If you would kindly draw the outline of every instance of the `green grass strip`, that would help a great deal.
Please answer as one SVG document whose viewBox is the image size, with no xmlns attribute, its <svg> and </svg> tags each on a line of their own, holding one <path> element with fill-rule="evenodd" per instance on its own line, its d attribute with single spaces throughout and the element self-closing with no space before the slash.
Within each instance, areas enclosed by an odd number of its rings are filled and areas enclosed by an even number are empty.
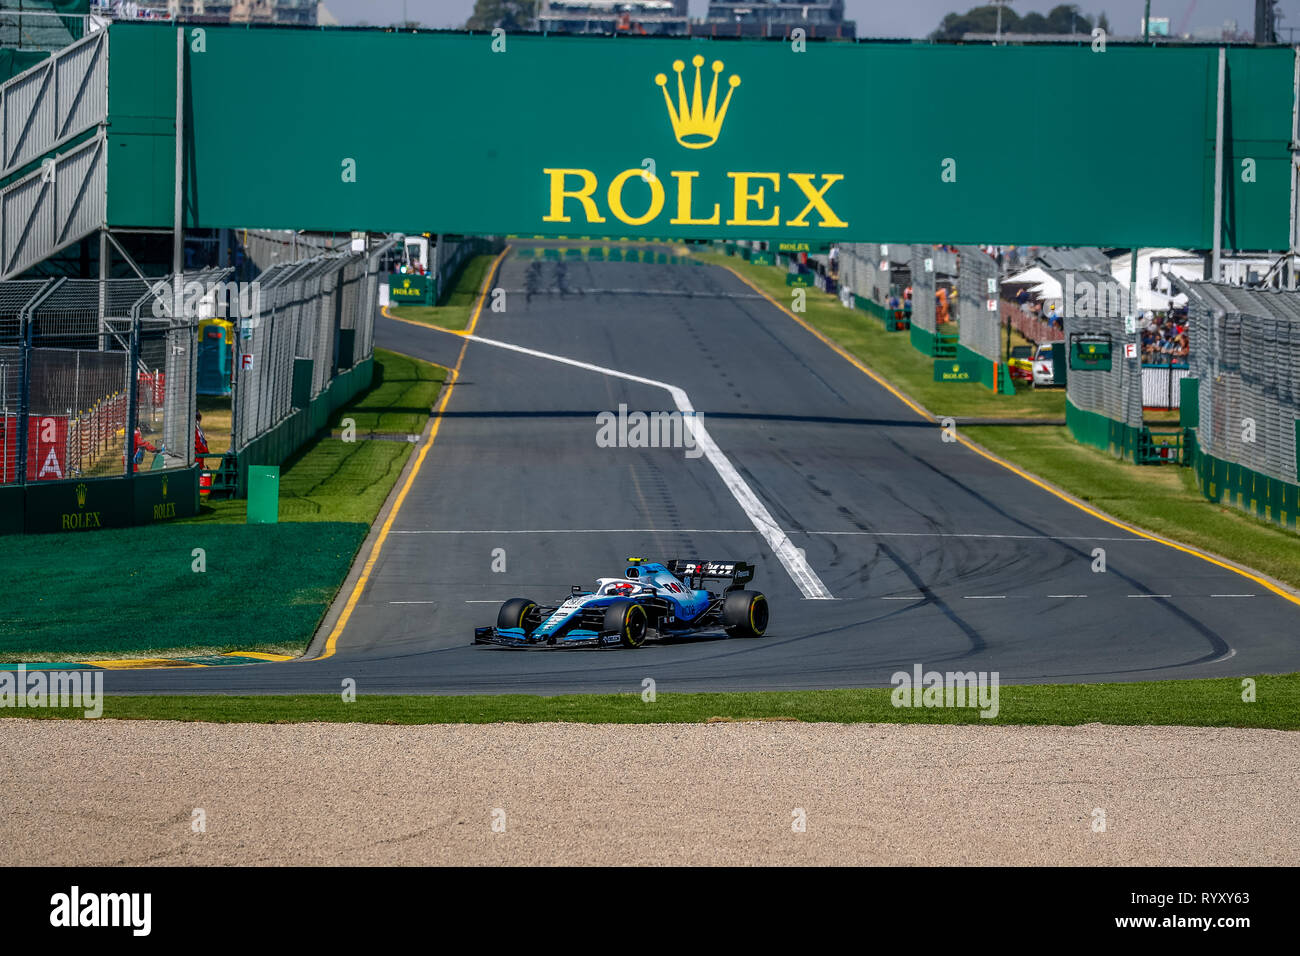
<svg viewBox="0 0 1300 956">
<path fill-rule="evenodd" d="M 1254 677 L 1256 702 L 1243 702 L 1243 679 L 1234 678 L 1119 684 L 1002 686 L 999 695 L 999 714 L 994 718 L 982 718 L 976 709 L 894 707 L 890 688 L 870 689 L 694 694 L 663 693 L 646 703 L 639 693 L 545 697 L 518 695 L 490 696 L 360 696 L 353 702 L 344 702 L 339 695 L 251 696 L 112 696 L 104 703 L 104 718 L 217 722 L 292 723 L 316 721 L 397 724 L 530 722 L 559 721 L 590 723 L 700 723 L 718 720 L 792 720 L 809 722 L 1016 725 L 1059 725 L 1102 724 L 1300 729 L 1300 674 Z M 35 710 L 3 708 L 0 716 L 81 719 L 81 711 L 51 709 Z"/>
<path fill-rule="evenodd" d="M 6 587 L 0 601 L 0 660 L 9 662 L 163 656 L 245 650 L 300 654 L 338 589 L 369 529 L 365 523 L 331 523 L 248 526 L 169 524 L 99 531 L 78 536 L 34 535 L 0 537 L 0 563 L 6 570 Z"/>
</svg>

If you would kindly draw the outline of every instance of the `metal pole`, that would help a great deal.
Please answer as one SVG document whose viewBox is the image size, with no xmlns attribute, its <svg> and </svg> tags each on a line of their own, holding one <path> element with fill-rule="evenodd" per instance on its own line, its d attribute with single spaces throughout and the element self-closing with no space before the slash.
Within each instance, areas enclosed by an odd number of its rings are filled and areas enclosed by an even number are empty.
<svg viewBox="0 0 1300 956">
<path fill-rule="evenodd" d="M 134 437 L 138 422 L 139 354 L 140 324 L 141 322 L 139 307 L 132 309 L 127 391 L 128 401 L 124 442 L 125 473 L 128 480 L 133 480 L 135 469 L 134 459 L 135 453 Z"/>
<path fill-rule="evenodd" d="M 1129 311 L 1133 318 L 1135 334 L 1137 330 L 1138 312 L 1137 283 L 1137 268 L 1139 248 L 1135 247 L 1131 251 L 1130 282 L 1130 294 Z M 1138 422 L 1130 421 L 1130 414 L 1131 404 L 1125 395 L 1125 419 L 1128 424 L 1141 426 L 1142 422 L 1141 402 L 1139 400 Z M 1140 347 L 1136 360 L 1138 386 L 1140 391 L 1142 371 L 1141 367 L 1142 357 Z M 1134 373 L 1134 367 L 1126 358 L 1124 366 L 1127 374 L 1131 377 Z M 1126 347 L 1130 340 L 1130 335 L 1126 334 L 1124 340 Z M 1141 338 L 1139 334 L 1136 340 L 1140 345 Z M 1131 379 L 1129 386 L 1131 388 Z"/>
<path fill-rule="evenodd" d="M 1143 28 L 1143 39 L 1144 43 L 1149 42 L 1150 12 L 1150 0 L 1146 0 Z"/>
<path fill-rule="evenodd" d="M 178 282 L 177 292 L 179 295 L 179 279 L 183 269 L 184 228 L 183 217 L 184 128 L 184 30 L 177 27 L 176 66 L 175 136 L 174 163 L 174 212 L 173 235 L 173 266 L 172 271 Z"/>
<path fill-rule="evenodd" d="M 100 342 L 100 348 L 104 348 L 106 339 L 106 283 L 108 276 L 108 243 L 105 230 L 101 229 L 99 233 L 99 269 L 98 302 Z"/>
<path fill-rule="evenodd" d="M 1219 282 L 1222 250 L 1223 180 L 1223 161 L 1226 64 L 1226 48 L 1220 47 L 1218 65 L 1214 188 L 1214 211 L 1213 215 L 1214 231 L 1212 253 L 1212 281 Z"/>
<path fill-rule="evenodd" d="M 1300 160 L 1300 47 L 1294 47 L 1293 52 L 1293 105 L 1292 116 L 1290 185 L 1291 191 L 1289 246 L 1287 285 L 1288 290 L 1296 290 L 1297 245 L 1300 238 L 1298 234 L 1297 209 L 1297 164 Z"/>
</svg>

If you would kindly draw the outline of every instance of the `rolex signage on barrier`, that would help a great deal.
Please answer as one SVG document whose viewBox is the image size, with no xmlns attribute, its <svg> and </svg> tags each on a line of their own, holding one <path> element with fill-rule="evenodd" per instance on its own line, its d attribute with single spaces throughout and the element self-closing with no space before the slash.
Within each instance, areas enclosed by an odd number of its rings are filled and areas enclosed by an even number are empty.
<svg viewBox="0 0 1300 956">
<path fill-rule="evenodd" d="M 60 530 L 80 530 L 102 528 L 101 512 L 93 507 L 87 507 L 90 496 L 89 486 L 83 481 L 69 488 L 76 505 L 75 509 L 69 508 L 60 514 Z"/>
<path fill-rule="evenodd" d="M 828 253 L 833 243 L 828 242 L 815 242 L 800 240 L 779 240 L 770 244 L 777 252 L 788 255 L 803 253 L 810 255 Z"/>
<path fill-rule="evenodd" d="M 395 274 L 389 275 L 389 297 L 391 305 L 417 304 L 432 305 L 431 291 L 432 285 L 428 277 L 417 274 Z"/>
<path fill-rule="evenodd" d="M 977 380 L 977 371 L 971 363 L 952 360 L 939 360 L 934 362 L 934 382 L 968 382 Z"/>
</svg>

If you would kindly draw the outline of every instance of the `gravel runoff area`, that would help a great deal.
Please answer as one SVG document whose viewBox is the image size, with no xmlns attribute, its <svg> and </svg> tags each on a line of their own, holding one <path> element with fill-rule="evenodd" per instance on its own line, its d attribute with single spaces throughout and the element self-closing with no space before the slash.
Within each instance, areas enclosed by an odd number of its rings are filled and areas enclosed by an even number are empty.
<svg viewBox="0 0 1300 956">
<path fill-rule="evenodd" d="M 0 834 L 7 864 L 1078 864 L 1295 864 L 1300 862 L 1300 733 L 1278 731 L 1165 727 L 992 727 L 764 722 L 658 725 L 504 724 L 486 725 L 240 724 L 2 719 L 0 749 L 6 756 Z M 195 809 L 204 810 L 206 832 L 194 832 Z M 1094 830 L 1095 810 L 1105 813 L 1105 832 Z M 798 808 L 807 829 L 794 831 Z"/>
</svg>

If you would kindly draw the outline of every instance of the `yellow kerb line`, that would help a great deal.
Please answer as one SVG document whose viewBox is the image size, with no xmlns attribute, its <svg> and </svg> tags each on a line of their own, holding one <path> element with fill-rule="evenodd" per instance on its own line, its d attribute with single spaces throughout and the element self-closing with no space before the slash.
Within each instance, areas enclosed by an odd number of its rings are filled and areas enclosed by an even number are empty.
<svg viewBox="0 0 1300 956">
<path fill-rule="evenodd" d="M 1195 557 L 1244 577 L 1288 601 L 1300 607 L 1300 597 L 1246 570 L 1189 547 L 1132 526 L 1101 513 L 1021 469 L 1017 466 L 981 448 L 959 432 L 956 436 L 960 443 L 987 460 L 1001 466 L 1072 506 L 1115 527 Z M 891 384 L 864 364 L 840 345 L 809 324 L 730 265 L 722 266 L 793 320 L 888 391 L 927 421 L 938 422 L 935 416 L 911 400 Z"/>
<path fill-rule="evenodd" d="M 311 661 L 323 660 L 335 655 L 337 643 L 346 626 L 357 603 L 368 582 L 392 526 L 438 434 L 444 413 L 456 383 L 469 340 L 465 338 L 437 409 L 428 441 L 423 446 L 373 546 L 360 575 L 340 615 L 327 640 L 323 652 Z M 508 244 L 493 262 L 480 288 L 478 301 L 466 334 L 472 333 L 477 324 L 492 280 L 499 265 L 511 249 Z M 412 323 L 427 329 L 436 327 L 421 323 Z M 385 309 L 384 314 L 393 319 Z"/>
</svg>

